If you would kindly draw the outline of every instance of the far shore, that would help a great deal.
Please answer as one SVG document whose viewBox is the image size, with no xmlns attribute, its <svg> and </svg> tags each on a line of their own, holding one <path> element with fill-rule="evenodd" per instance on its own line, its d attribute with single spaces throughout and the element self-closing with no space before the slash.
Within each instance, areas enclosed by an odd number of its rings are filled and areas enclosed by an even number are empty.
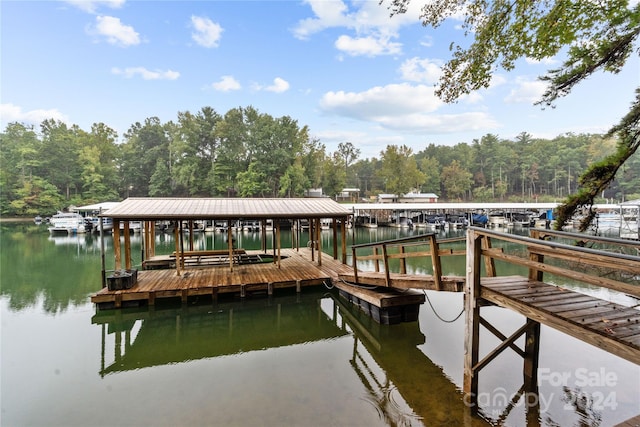
<svg viewBox="0 0 640 427">
<path fill-rule="evenodd" d="M 9 222 L 33 222 L 34 220 L 33 218 L 29 217 L 0 217 L 0 223 Z"/>
</svg>

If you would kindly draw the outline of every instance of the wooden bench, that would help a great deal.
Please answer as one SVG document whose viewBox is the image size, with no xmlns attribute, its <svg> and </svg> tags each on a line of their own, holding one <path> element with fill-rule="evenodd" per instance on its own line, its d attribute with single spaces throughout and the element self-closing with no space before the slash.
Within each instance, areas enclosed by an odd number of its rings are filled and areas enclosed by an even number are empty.
<svg viewBox="0 0 640 427">
<path fill-rule="evenodd" d="M 222 249 L 220 250 L 208 250 L 188 251 L 180 252 L 178 256 L 181 260 L 184 255 L 184 266 L 212 265 L 228 264 L 229 260 L 229 249 Z M 246 250 L 241 248 L 232 250 L 232 254 L 235 263 L 239 263 L 242 257 L 246 255 Z M 175 251 L 170 254 L 170 258 L 176 258 L 176 253 Z"/>
</svg>

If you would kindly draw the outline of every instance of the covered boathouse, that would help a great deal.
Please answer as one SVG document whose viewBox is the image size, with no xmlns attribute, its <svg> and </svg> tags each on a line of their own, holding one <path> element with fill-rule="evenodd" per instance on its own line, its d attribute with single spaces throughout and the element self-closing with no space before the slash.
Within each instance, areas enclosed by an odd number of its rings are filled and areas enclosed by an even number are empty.
<svg viewBox="0 0 640 427">
<path fill-rule="evenodd" d="M 129 198 L 99 216 L 113 218 L 113 269 L 107 269 L 103 250 L 102 275 L 102 289 L 90 298 L 100 308 L 118 308 L 124 306 L 152 304 L 159 298 L 181 298 L 184 303 L 189 297 L 207 295 L 216 298 L 219 293 L 239 293 L 242 297 L 251 292 L 267 292 L 270 296 L 276 288 L 294 288 L 299 292 L 301 287 L 325 283 L 342 271 L 352 267 L 346 265 L 346 230 L 352 211 L 329 198 Z M 227 249 L 194 250 L 193 232 L 202 223 L 223 223 L 229 225 L 225 228 Z M 259 223 L 261 250 L 251 251 L 236 246 L 232 224 L 243 222 Z M 175 250 L 170 254 L 156 254 L 155 237 L 161 224 L 174 234 Z M 132 222 L 141 222 L 142 243 L 140 271 L 133 266 L 130 231 Z M 321 240 L 321 222 L 332 221 L 333 239 L 333 259 L 326 260 L 323 267 Z M 291 248 L 282 248 L 281 231 L 285 227 L 293 227 Z M 302 223 L 309 226 L 309 241 L 300 246 L 299 231 Z M 270 239 L 273 243 L 269 254 L 267 243 Z M 106 235 L 101 235 L 103 248 Z"/>
</svg>

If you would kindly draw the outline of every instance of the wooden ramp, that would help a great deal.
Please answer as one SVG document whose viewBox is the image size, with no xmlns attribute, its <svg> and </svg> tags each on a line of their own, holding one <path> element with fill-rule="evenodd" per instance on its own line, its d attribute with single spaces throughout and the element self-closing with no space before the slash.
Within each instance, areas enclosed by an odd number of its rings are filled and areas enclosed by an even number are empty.
<svg viewBox="0 0 640 427">
<path fill-rule="evenodd" d="M 504 276 L 500 277 L 481 277 L 480 297 L 499 306 L 511 309 L 531 319 L 555 328 L 561 331 L 598 347 L 605 348 L 612 353 L 640 365 L 640 310 L 627 307 L 563 288 L 518 276 Z"/>
<path fill-rule="evenodd" d="M 220 294 L 229 293 L 237 293 L 242 297 L 257 292 L 271 294 L 277 289 L 292 288 L 299 292 L 302 287 L 309 286 L 330 285 L 331 281 L 341 272 L 352 269 L 323 253 L 321 257 L 321 265 L 318 265 L 318 252 L 314 253 L 316 259 L 312 261 L 311 250 L 304 248 L 298 249 L 282 249 L 281 254 L 283 258 L 280 262 L 280 267 L 275 263 L 262 263 L 234 265 L 232 270 L 228 265 L 205 266 L 185 268 L 178 276 L 175 270 L 166 269 L 138 271 L 137 283 L 131 289 L 113 290 L 103 289 L 91 296 L 91 301 L 101 308 L 117 308 L 126 305 L 154 304 L 157 299 L 170 298 L 181 298 L 184 303 L 191 297 L 204 296 L 216 297 Z M 252 256 L 251 250 L 246 253 Z"/>
</svg>

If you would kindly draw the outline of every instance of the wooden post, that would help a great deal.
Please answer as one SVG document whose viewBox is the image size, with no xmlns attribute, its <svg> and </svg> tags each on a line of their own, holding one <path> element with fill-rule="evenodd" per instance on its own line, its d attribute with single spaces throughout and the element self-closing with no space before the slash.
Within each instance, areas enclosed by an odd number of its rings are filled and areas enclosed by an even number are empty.
<svg viewBox="0 0 640 427">
<path fill-rule="evenodd" d="M 336 260 L 338 259 L 338 242 L 337 235 L 338 237 L 337 219 L 333 218 L 332 222 L 333 232 L 333 259 Z"/>
<path fill-rule="evenodd" d="M 125 220 L 124 225 L 124 231 L 123 229 L 124 235 L 125 257 L 125 269 L 130 271 L 131 267 L 131 249 L 130 226 L 130 222 Z"/>
<path fill-rule="evenodd" d="M 156 225 L 155 221 L 149 221 L 150 223 L 149 245 L 147 252 L 149 257 L 152 257 L 156 255 L 155 246 L 155 235 Z"/>
<path fill-rule="evenodd" d="M 486 274 L 489 277 L 496 277 L 497 275 L 495 265 L 495 260 L 491 257 L 487 256 L 484 260 L 485 264 Z M 481 240 L 483 249 L 491 249 L 492 246 L 490 236 L 483 236 Z"/>
<path fill-rule="evenodd" d="M 528 328 L 525 337 L 523 369 L 523 386 L 524 390 L 526 415 L 528 425 L 534 425 L 535 420 L 539 420 L 540 410 L 540 401 L 538 383 L 539 350 L 540 340 L 540 323 L 531 319 L 527 319 Z"/>
<path fill-rule="evenodd" d="M 106 266 L 105 257 L 104 234 L 104 227 L 101 226 L 99 231 L 100 239 L 101 266 L 101 278 L 102 288 L 107 287 L 106 278 Z M 100 208 L 99 217 L 100 224 L 102 220 L 103 220 L 101 216 L 102 212 L 102 208 Z M 104 370 L 104 365 L 103 368 L 101 372 Z M 103 344 L 104 346 L 104 341 Z"/>
<path fill-rule="evenodd" d="M 537 392 L 537 374 L 539 362 L 540 329 L 540 323 L 531 319 L 527 319 L 528 329 L 527 327 L 525 338 L 524 354 L 523 374 L 525 387 L 525 391 L 530 393 Z"/>
<path fill-rule="evenodd" d="M 113 232 L 114 257 L 115 262 L 114 269 L 117 270 L 121 270 L 122 268 L 121 256 L 120 233 L 120 224 L 118 219 L 114 219 Z"/>
<path fill-rule="evenodd" d="M 430 246 L 433 275 L 436 286 L 436 288 L 438 291 L 442 290 L 442 273 L 441 260 L 439 254 L 439 244 L 437 241 L 435 234 L 429 234 L 429 242 Z"/>
<path fill-rule="evenodd" d="M 278 268 L 281 268 L 281 230 L 280 221 L 278 221 L 276 227 L 276 236 L 277 256 L 277 264 Z"/>
<path fill-rule="evenodd" d="M 385 286 L 389 287 L 390 285 L 390 279 L 389 264 L 388 259 L 387 248 L 386 244 L 382 244 L 383 259 L 385 274 Z"/>
<path fill-rule="evenodd" d="M 402 257 L 400 259 L 400 273 L 402 274 L 406 274 L 406 258 Z M 400 254 L 403 255 L 405 254 L 405 247 L 406 246 L 402 245 L 400 247 Z"/>
<path fill-rule="evenodd" d="M 148 248 L 150 244 L 150 237 L 149 239 L 150 231 L 150 221 L 144 220 L 142 223 L 141 234 L 142 232 L 141 247 L 141 262 L 143 263 L 147 260 L 148 254 Z"/>
<path fill-rule="evenodd" d="M 479 297 L 480 299 L 480 279 L 481 245 L 480 239 L 472 229 L 467 229 L 466 268 L 465 299 L 464 301 L 465 311 L 465 342 L 463 390 L 465 394 L 465 402 L 472 413 L 477 413 L 478 409 L 478 372 L 474 369 L 478 362 L 479 354 L 479 342 L 480 310 Z"/>
<path fill-rule="evenodd" d="M 308 219 L 309 225 L 309 237 L 311 245 L 311 261 L 313 262 L 315 259 L 315 240 L 314 242 L 315 234 L 315 226 L 314 219 L 310 218 Z"/>
<path fill-rule="evenodd" d="M 175 259 L 176 267 L 176 273 L 179 277 L 180 275 L 180 265 L 183 260 L 183 255 L 185 254 L 180 253 L 180 241 L 179 237 L 180 229 L 178 225 L 178 221 L 176 221 L 174 228 L 175 253 L 176 255 Z"/>
<path fill-rule="evenodd" d="M 347 219 L 346 217 L 342 219 L 341 224 L 341 245 L 342 263 L 345 264 L 347 263 L 346 242 L 346 225 Z"/>
<path fill-rule="evenodd" d="M 227 221 L 227 228 L 228 226 L 227 232 L 228 254 L 230 271 L 233 272 L 234 252 L 233 233 L 232 228 L 231 221 L 229 218 Z"/>
<path fill-rule="evenodd" d="M 373 249 L 375 257 L 374 264 L 374 270 L 375 272 L 379 272 L 380 270 L 380 268 L 378 256 L 380 255 L 379 246 L 375 246 Z"/>
<path fill-rule="evenodd" d="M 265 254 L 267 250 L 266 239 L 266 228 L 267 220 L 262 218 L 261 223 L 261 228 L 260 232 L 261 236 L 261 249 Z"/>
<path fill-rule="evenodd" d="M 356 284 L 358 283 L 358 279 L 357 270 L 358 272 L 357 265 L 357 259 L 356 250 L 355 246 L 352 246 L 352 261 L 353 267 L 354 279 Z"/>
<path fill-rule="evenodd" d="M 194 250 L 194 225 L 193 220 L 189 220 L 188 224 L 189 230 L 189 250 L 192 251 Z"/>
<path fill-rule="evenodd" d="M 322 265 L 322 261 L 321 257 L 322 251 L 321 229 L 321 219 L 317 217 L 316 222 L 317 220 L 316 231 L 317 253 L 318 261 L 318 265 L 321 266 Z"/>
<path fill-rule="evenodd" d="M 544 277 L 543 271 L 530 267 L 528 277 L 530 280 L 543 281 Z M 544 263 L 544 255 L 530 252 L 529 255 L 529 259 L 535 262 Z M 540 239 L 540 232 L 536 230 L 531 230 L 531 237 L 536 239 Z M 531 251 L 531 249 L 528 250 Z"/>
</svg>

